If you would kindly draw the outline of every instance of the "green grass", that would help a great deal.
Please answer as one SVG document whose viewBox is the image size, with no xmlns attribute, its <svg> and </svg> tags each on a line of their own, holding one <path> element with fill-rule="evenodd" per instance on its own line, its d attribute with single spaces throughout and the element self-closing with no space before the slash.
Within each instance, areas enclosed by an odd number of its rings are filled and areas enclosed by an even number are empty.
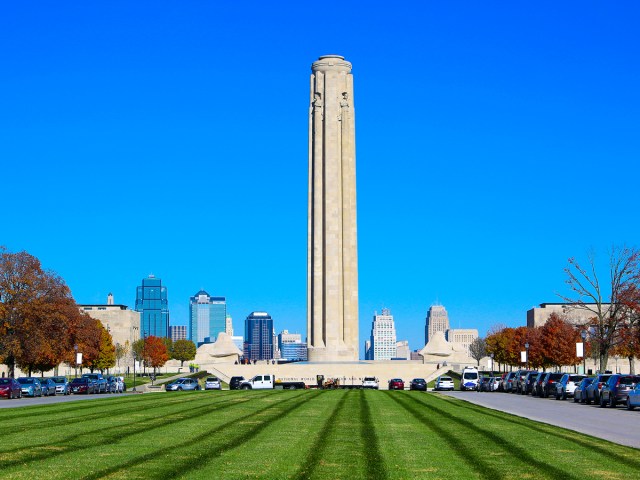
<svg viewBox="0 0 640 480">
<path fill-rule="evenodd" d="M 638 478 L 640 460 L 637 450 L 477 406 L 452 398 L 424 392 L 343 390 L 331 391 L 279 391 L 182 392 L 116 397 L 43 406 L 0 410 L 0 423 L 3 427 L 0 460 L 3 478 L 88 478 L 153 478 L 374 479 L 505 479 L 510 478 L 584 479 L 593 478 L 620 479 Z"/>
</svg>

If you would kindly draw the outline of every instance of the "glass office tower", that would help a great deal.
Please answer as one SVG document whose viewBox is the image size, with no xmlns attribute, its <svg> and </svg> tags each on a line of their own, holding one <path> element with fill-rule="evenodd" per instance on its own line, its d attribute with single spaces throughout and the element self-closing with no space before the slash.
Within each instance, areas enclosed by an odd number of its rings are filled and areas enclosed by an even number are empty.
<svg viewBox="0 0 640 480">
<path fill-rule="evenodd" d="M 161 280 L 149 274 L 149 277 L 142 280 L 142 285 L 137 287 L 136 296 L 135 311 L 141 312 L 141 336 L 169 337 L 169 313 L 166 287 L 162 286 Z"/>
<path fill-rule="evenodd" d="M 189 310 L 190 314 L 190 339 L 198 346 L 207 343 L 214 343 L 217 339 L 219 333 L 225 332 L 227 327 L 226 297 L 212 297 L 206 291 L 202 290 L 190 298 Z"/>
<path fill-rule="evenodd" d="M 243 347 L 244 358 L 251 360 L 269 360 L 274 358 L 273 353 L 273 321 L 270 315 L 265 312 L 252 312 L 245 320 L 244 349 Z"/>
</svg>

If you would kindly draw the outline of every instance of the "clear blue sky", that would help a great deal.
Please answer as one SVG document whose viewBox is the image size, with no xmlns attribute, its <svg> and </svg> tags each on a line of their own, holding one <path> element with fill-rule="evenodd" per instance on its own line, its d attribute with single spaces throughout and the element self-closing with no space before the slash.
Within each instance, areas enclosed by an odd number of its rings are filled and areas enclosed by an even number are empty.
<svg viewBox="0 0 640 480">
<path fill-rule="evenodd" d="M 271 2 L 3 2 L 0 6 L 0 152 L 2 207 L 0 242 L 12 251 L 27 250 L 66 279 L 78 303 L 103 303 L 112 291 L 117 303 L 134 305 L 136 285 L 151 272 L 168 287 L 172 324 L 187 324 L 188 298 L 202 288 L 214 295 L 225 295 L 238 333 L 251 310 L 266 310 L 274 317 L 277 330 L 306 332 L 307 140 L 310 65 L 320 54 L 341 53 L 354 65 L 356 118 L 361 344 L 368 335 L 373 312 L 387 306 L 395 316 L 399 339 L 408 339 L 412 349 L 422 348 L 425 313 L 435 300 L 447 306 L 453 327 L 486 329 L 496 322 L 514 326 L 525 324 L 526 310 L 539 303 L 559 300 L 555 293 L 565 291 L 563 269 L 569 256 L 584 257 L 591 247 L 603 257 L 611 244 L 637 245 L 640 232 L 637 185 L 640 168 L 640 8 L 636 2 L 412 2 L 322 2 L 323 8 L 302 1 L 274 7 Z"/>
</svg>

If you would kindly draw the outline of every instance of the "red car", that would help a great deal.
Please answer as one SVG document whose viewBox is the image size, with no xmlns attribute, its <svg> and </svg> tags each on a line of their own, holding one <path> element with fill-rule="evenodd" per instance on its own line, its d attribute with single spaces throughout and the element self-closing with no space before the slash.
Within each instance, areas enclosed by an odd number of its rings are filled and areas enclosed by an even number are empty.
<svg viewBox="0 0 640 480">
<path fill-rule="evenodd" d="M 21 390 L 21 386 L 15 379 L 11 378 L 0 378 L 0 397 L 5 397 L 9 399 L 17 398 L 21 398 L 22 395 Z"/>
<path fill-rule="evenodd" d="M 404 383 L 402 379 L 396 378 L 394 379 L 389 380 L 388 389 L 391 390 L 404 390 Z"/>
</svg>

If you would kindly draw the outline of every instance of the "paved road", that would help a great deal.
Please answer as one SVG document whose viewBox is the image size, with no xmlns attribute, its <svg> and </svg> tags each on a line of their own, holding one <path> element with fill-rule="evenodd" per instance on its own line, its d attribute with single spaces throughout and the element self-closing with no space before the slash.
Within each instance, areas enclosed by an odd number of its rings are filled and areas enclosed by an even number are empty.
<svg viewBox="0 0 640 480">
<path fill-rule="evenodd" d="M 456 392 L 440 392 L 440 393 L 471 402 L 478 405 L 583 433 L 624 445 L 640 448 L 640 410 L 627 411 L 625 406 L 619 406 L 614 409 L 576 403 L 571 399 L 564 401 L 558 401 L 554 398 L 544 399 L 528 396 L 495 392 Z"/>
</svg>

